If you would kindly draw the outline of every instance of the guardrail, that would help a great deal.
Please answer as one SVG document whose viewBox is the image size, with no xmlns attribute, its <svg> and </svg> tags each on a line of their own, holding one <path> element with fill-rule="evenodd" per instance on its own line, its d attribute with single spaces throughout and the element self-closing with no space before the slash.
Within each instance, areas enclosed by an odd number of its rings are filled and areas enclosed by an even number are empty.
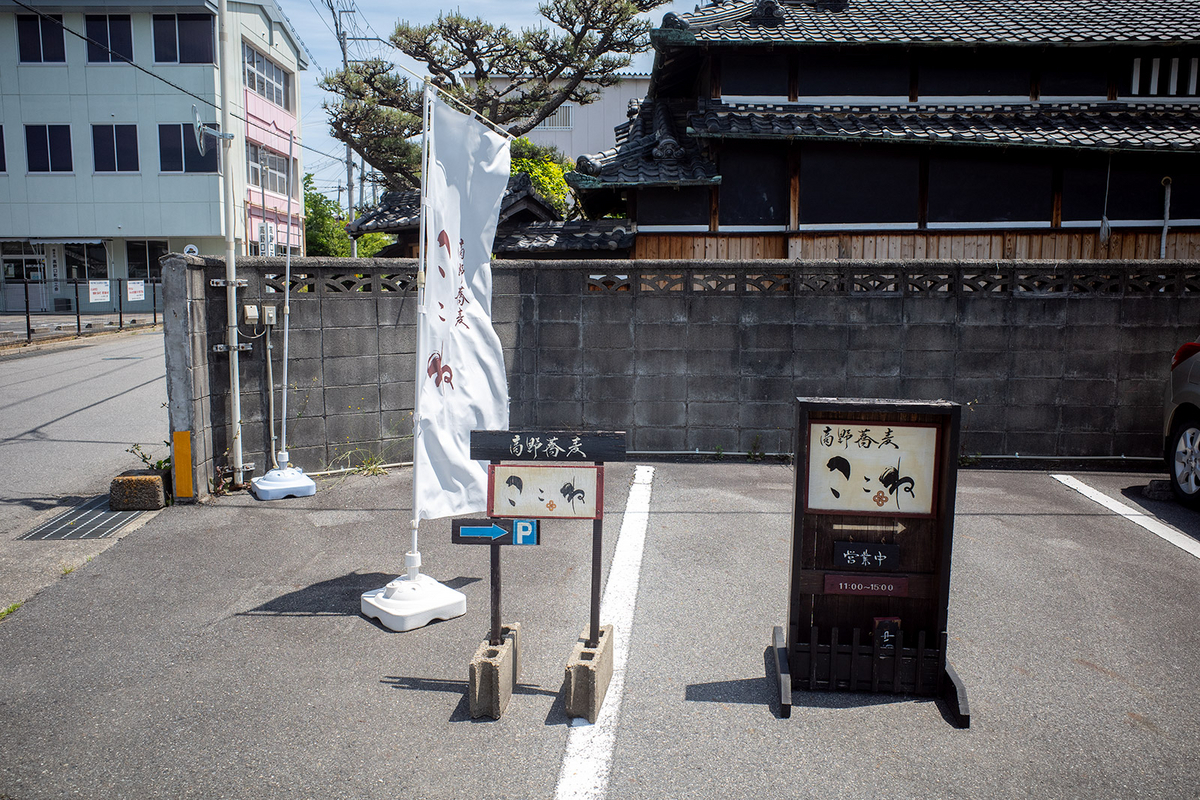
<svg viewBox="0 0 1200 800">
<path fill-rule="evenodd" d="M 161 280 L 133 280 L 126 278 L 110 278 L 97 280 L 74 280 L 60 281 L 68 290 L 53 297 L 56 309 L 34 310 L 30 299 L 40 299 L 34 293 L 45 292 L 48 283 L 41 281 L 5 281 L 0 299 L 0 316 L 0 342 L 17 338 L 22 334 L 27 343 L 39 337 L 59 335 L 73 330 L 76 336 L 108 330 L 123 330 L 127 327 L 148 325 L 157 326 L 162 308 Z M 9 323 L 15 319 L 23 319 L 23 331 L 19 325 Z"/>
</svg>

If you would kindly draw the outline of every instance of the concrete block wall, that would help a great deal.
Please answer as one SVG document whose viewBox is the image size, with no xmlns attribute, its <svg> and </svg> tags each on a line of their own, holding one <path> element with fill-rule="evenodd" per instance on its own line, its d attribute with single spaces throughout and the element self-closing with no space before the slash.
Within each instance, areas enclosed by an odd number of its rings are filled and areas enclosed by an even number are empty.
<svg viewBox="0 0 1200 800">
<path fill-rule="evenodd" d="M 1174 262 L 1072 263 L 1067 274 L 1061 262 L 739 262 L 609 261 L 603 262 L 502 262 L 497 269 L 519 273 L 525 305 L 520 324 L 521 357 L 512 396 L 514 425 L 626 429 L 634 451 L 792 452 L 795 396 L 817 396 L 949 400 L 963 404 L 963 455 L 1158 457 L 1161 453 L 1162 393 L 1174 349 L 1200 334 L 1200 287 L 1195 264 Z"/>
<path fill-rule="evenodd" d="M 493 315 L 508 367 L 512 426 L 628 430 L 631 451 L 791 453 L 795 396 L 818 396 L 950 400 L 963 404 L 962 454 L 1042 456 L 1160 456 L 1162 393 L 1171 356 L 1180 343 L 1200 336 L 1200 274 L 1193 262 L 1117 262 L 1057 262 L 672 262 L 668 261 L 498 261 L 493 267 Z M 414 369 L 416 296 L 410 288 L 413 260 L 295 259 L 293 273 L 288 390 L 288 438 L 293 462 L 311 471 L 379 458 L 386 462 L 409 460 Z M 198 491 L 209 486 L 216 467 L 230 462 L 228 357 L 210 349 L 225 340 L 225 291 L 208 283 L 225 275 L 222 259 L 173 255 L 163 260 L 171 429 L 193 431 Z M 242 338 L 254 347 L 241 357 L 243 452 L 259 475 L 270 465 L 263 339 L 243 323 Z M 240 304 L 282 303 L 282 260 L 249 258 L 238 261 Z M 280 382 L 281 326 L 274 335 L 275 381 Z"/>
</svg>

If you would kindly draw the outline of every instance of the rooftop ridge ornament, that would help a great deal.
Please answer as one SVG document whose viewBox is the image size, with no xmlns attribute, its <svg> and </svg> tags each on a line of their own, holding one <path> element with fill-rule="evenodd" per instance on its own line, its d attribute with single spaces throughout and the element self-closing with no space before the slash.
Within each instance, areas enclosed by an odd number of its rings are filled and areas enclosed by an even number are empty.
<svg viewBox="0 0 1200 800">
<path fill-rule="evenodd" d="M 661 27 L 665 29 L 686 30 L 690 29 L 690 23 L 682 18 L 677 14 L 673 12 L 669 12 L 663 16 Z"/>
<path fill-rule="evenodd" d="M 676 160 L 684 156 L 685 151 L 678 141 L 666 102 L 660 101 L 655 103 L 654 112 L 654 123 L 655 135 L 658 141 L 652 152 L 653 158 L 663 160 Z"/>
<path fill-rule="evenodd" d="M 749 20 L 753 24 L 764 26 L 777 26 L 782 23 L 784 15 L 783 9 L 776 0 L 757 0 Z"/>
</svg>

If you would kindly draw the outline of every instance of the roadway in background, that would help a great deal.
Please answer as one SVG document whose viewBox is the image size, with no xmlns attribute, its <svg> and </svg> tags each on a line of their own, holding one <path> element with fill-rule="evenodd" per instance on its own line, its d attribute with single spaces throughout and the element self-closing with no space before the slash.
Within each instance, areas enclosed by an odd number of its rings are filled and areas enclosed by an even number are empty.
<svg viewBox="0 0 1200 800">
<path fill-rule="evenodd" d="M 135 443 L 155 459 L 167 456 L 168 425 L 163 334 L 159 329 L 86 338 L 0 351 L 0 609 L 20 600 L 111 543 L 103 540 L 54 544 L 15 541 L 17 537 L 83 499 L 107 493 L 111 479 L 126 469 L 143 467 L 141 460 L 126 451 Z"/>
</svg>

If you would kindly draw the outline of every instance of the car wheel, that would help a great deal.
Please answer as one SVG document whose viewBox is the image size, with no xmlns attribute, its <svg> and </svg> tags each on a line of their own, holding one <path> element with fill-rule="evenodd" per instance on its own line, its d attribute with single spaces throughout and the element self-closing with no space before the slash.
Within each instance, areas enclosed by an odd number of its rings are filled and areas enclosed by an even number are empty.
<svg viewBox="0 0 1200 800">
<path fill-rule="evenodd" d="M 1186 419 L 1176 425 L 1172 432 L 1171 445 L 1170 477 L 1172 489 L 1180 502 L 1191 507 L 1200 507 L 1200 422 L 1194 419 Z"/>
</svg>

